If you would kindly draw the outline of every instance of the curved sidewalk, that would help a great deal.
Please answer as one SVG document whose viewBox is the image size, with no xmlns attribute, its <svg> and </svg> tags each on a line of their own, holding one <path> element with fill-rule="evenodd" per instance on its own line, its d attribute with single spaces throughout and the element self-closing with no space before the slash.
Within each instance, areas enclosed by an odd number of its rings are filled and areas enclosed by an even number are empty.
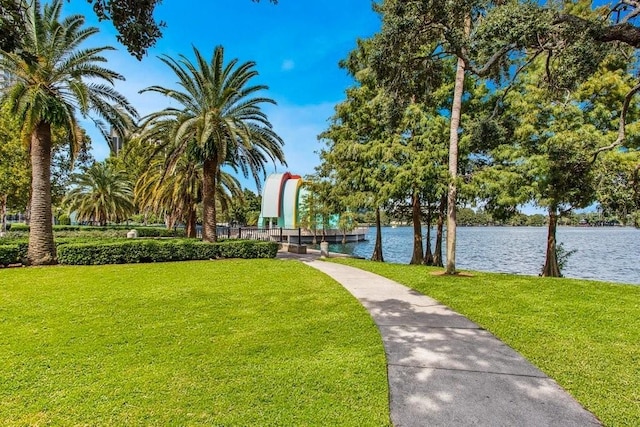
<svg viewBox="0 0 640 427">
<path fill-rule="evenodd" d="M 358 299 L 370 313 L 381 333 L 387 357 L 391 419 L 395 426 L 598 426 L 600 422 L 551 379 L 509 347 L 471 321 L 434 300 L 395 282 L 372 273 L 344 265 L 316 260 L 316 256 L 295 256 L 296 258 L 328 275 L 340 283 Z"/>
</svg>

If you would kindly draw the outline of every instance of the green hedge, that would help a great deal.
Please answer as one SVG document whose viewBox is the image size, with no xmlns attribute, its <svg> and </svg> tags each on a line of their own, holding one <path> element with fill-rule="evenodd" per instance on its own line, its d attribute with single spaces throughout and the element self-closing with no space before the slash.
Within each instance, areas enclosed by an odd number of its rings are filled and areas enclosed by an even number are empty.
<svg viewBox="0 0 640 427">
<path fill-rule="evenodd" d="M 6 244 L 0 245 L 0 265 L 6 266 L 12 264 L 22 263 L 26 258 L 27 253 L 28 243 L 24 242 L 13 244 Z"/>
<path fill-rule="evenodd" d="M 223 258 L 275 258 L 279 246 L 273 242 L 247 241 L 242 240 L 213 243 L 208 243 L 192 240 L 169 240 L 165 241 L 153 240 L 130 240 L 121 242 L 81 244 L 66 244 L 58 247 L 58 260 L 60 264 L 86 265 L 136 263 L 199 260 Z"/>
<path fill-rule="evenodd" d="M 28 245 L 28 240 L 22 238 L 18 239 L 0 239 L 0 265 L 6 266 L 10 264 L 14 264 L 21 263 L 26 264 Z M 82 244 L 95 243 L 95 239 L 91 238 L 79 238 L 63 238 L 55 240 L 55 244 L 58 248 L 63 245 L 70 244 Z M 99 241 L 101 244 L 127 240 L 123 239 L 103 239 Z"/>
<path fill-rule="evenodd" d="M 118 236 L 126 237 L 126 233 L 132 229 L 136 229 L 139 237 L 185 237 L 185 229 L 179 229 L 175 230 L 162 227 L 155 227 L 127 225 L 111 225 L 103 227 L 97 226 L 60 225 L 54 225 L 53 230 L 56 235 L 64 234 L 66 236 L 71 237 L 75 235 L 74 233 L 91 233 L 96 236 L 102 233 L 109 234 L 111 237 Z M 22 223 L 15 223 L 12 227 L 12 232 L 29 232 L 29 226 Z"/>
</svg>

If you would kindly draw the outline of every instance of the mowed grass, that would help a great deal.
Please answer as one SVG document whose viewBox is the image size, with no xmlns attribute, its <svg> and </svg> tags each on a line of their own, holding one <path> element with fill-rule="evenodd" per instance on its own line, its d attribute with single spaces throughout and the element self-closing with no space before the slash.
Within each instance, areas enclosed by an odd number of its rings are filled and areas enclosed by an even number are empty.
<svg viewBox="0 0 640 427">
<path fill-rule="evenodd" d="M 501 339 L 554 379 L 606 425 L 613 426 L 640 426 L 640 286 L 613 284 L 582 280 L 546 278 L 473 272 L 471 277 L 433 276 L 432 272 L 442 272 L 442 269 L 354 260 L 340 260 L 335 261 L 373 272 L 397 281 L 432 297 L 471 319 Z"/>
<path fill-rule="evenodd" d="M 278 260 L 229 260 L 174 263 L 83 267 L 76 266 L 0 269 L 0 425 L 261 425 L 389 425 L 385 356 L 379 334 L 365 309 L 336 282 L 299 262 Z"/>
</svg>

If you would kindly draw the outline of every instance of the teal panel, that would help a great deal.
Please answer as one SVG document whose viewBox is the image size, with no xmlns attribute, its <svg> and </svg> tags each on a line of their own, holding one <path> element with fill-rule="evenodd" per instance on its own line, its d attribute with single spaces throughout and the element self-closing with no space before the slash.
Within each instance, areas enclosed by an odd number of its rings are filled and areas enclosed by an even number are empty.
<svg viewBox="0 0 640 427">
<path fill-rule="evenodd" d="M 282 217 L 283 223 L 282 227 L 287 228 L 295 228 L 297 223 L 296 218 L 296 212 L 298 192 L 299 187 L 301 184 L 301 179 L 290 179 L 285 182 L 282 199 L 283 200 L 282 213 Z"/>
</svg>

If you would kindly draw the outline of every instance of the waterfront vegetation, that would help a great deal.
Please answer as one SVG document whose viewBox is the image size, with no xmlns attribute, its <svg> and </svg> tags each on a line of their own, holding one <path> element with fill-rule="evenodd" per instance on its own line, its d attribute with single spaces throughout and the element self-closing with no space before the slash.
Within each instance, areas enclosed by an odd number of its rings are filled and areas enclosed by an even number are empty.
<svg viewBox="0 0 640 427">
<path fill-rule="evenodd" d="M 380 231 L 381 217 L 398 218 L 414 225 L 412 264 L 443 265 L 443 226 L 447 222 L 447 273 L 455 273 L 455 226 L 459 224 L 549 225 L 543 276 L 561 276 L 563 248 L 556 243 L 556 225 L 570 222 L 574 211 L 597 204 L 600 213 L 572 219 L 579 224 L 640 224 L 638 174 L 640 157 L 637 48 L 637 4 L 599 12 L 587 1 L 540 5 L 524 2 L 476 2 L 473 14 L 467 3 L 384 1 L 375 6 L 381 17 L 381 31 L 358 44 L 341 64 L 355 80 L 320 138 L 326 145 L 313 183 L 326 217 L 337 210 L 368 215 Z M 5 270 L 0 274 L 0 379 L 0 424 L 172 424 L 384 425 L 389 423 L 384 354 L 377 331 L 362 307 L 332 280 L 298 263 L 229 261 Z M 84 16 L 62 17 L 63 0 L 23 2 L 9 1 L 0 26 L 15 29 L 0 41 L 0 112 L 0 234 L 0 265 L 26 259 L 33 265 L 104 258 L 114 262 L 172 261 L 205 246 L 198 242 L 121 242 L 126 229 L 54 230 L 52 222 L 77 218 L 102 225 L 155 216 L 167 225 L 156 237 L 176 237 L 172 229 L 183 222 L 188 237 L 196 237 L 196 223 L 202 224 L 204 241 L 217 241 L 217 221 L 248 223 L 257 220 L 260 203 L 221 168 L 238 172 L 260 183 L 270 163 L 285 165 L 282 143 L 262 107 L 276 102 L 265 95 L 253 61 L 224 60 L 223 47 L 214 48 L 210 60 L 193 46 L 194 61 L 182 55 L 160 59 L 178 76 L 183 92 L 154 85 L 145 89 L 173 99 L 180 106 L 154 112 L 140 121 L 134 106 L 111 86 L 125 77 L 102 66 L 108 47 L 77 48 L 99 31 L 85 26 Z M 433 269 L 345 260 L 349 264 L 385 275 L 437 299 L 496 334 L 556 380 L 608 425 L 640 425 L 640 287 L 484 273 L 469 276 L 432 276 Z M 110 144 L 111 157 L 95 163 L 80 118 L 90 114 Z M 148 18 L 138 29 L 146 41 L 122 37 L 139 59 L 161 34 Z M 30 213 L 31 228 L 6 232 L 6 210 Z M 120 32 L 128 11 L 114 15 L 109 7 L 95 10 L 101 18 L 111 18 Z M 436 225 L 436 247 L 423 246 L 422 227 Z M 517 211 L 525 203 L 546 209 L 547 215 L 526 217 Z M 383 259 L 381 233 L 377 233 L 373 259 Z M 100 253 L 85 251 L 90 240 Z"/>
<path fill-rule="evenodd" d="M 640 287 L 583 280 L 550 278 L 474 272 L 470 275 L 450 276 L 434 275 L 442 270 L 429 267 L 379 263 L 361 260 L 335 258 L 333 262 L 339 262 L 382 275 L 412 288 L 439 301 L 471 319 L 519 352 L 557 382 L 606 425 L 640 425 Z"/>
<path fill-rule="evenodd" d="M 332 279 L 300 263 L 275 260 L 226 260 L 138 265 L 78 266 L 5 269 L 0 273 L 0 336 L 4 337 L 0 346 L 0 425 L 306 425 L 381 426 L 389 423 L 385 357 L 379 334 L 364 308 Z"/>
<path fill-rule="evenodd" d="M 59 264 L 71 265 L 92 265 L 161 262 L 231 258 L 275 258 L 279 245 L 274 242 L 238 239 L 228 240 L 222 239 L 214 243 L 204 242 L 193 239 L 177 238 L 183 232 L 152 227 L 135 227 L 137 234 L 148 238 L 132 239 L 124 237 L 128 231 L 120 227 L 101 230 L 101 227 L 82 227 L 58 226 L 55 233 Z M 13 231 L 11 235 L 0 239 L 0 266 L 27 264 L 28 231 Z M 25 230 L 25 226 L 14 228 Z"/>
</svg>

